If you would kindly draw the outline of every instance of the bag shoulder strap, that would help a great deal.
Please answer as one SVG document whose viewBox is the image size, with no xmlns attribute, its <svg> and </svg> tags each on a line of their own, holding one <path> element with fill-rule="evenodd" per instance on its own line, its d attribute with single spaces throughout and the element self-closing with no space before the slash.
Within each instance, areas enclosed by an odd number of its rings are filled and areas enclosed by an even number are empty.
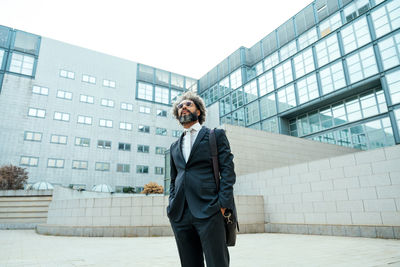
<svg viewBox="0 0 400 267">
<path fill-rule="evenodd" d="M 209 141 L 212 159 L 213 165 L 214 176 L 217 188 L 217 191 L 219 191 L 219 186 L 220 182 L 219 173 L 218 154 L 216 138 L 215 132 L 214 130 L 216 129 L 211 129 L 209 135 Z"/>
</svg>

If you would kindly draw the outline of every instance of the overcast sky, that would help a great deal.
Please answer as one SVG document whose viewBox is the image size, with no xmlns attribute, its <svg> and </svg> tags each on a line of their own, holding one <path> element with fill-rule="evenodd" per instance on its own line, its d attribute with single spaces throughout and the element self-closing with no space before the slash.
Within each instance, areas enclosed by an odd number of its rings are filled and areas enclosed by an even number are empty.
<svg viewBox="0 0 400 267">
<path fill-rule="evenodd" d="M 196 78 L 200 78 L 229 55 L 241 46 L 250 47 L 312 2 L 311 0 L 281 0 L 277 1 L 265 0 L 213 0 L 192 1 L 188 0 L 67 0 L 1 0 L 0 19 L 0 24 L 104 53 Z"/>
</svg>

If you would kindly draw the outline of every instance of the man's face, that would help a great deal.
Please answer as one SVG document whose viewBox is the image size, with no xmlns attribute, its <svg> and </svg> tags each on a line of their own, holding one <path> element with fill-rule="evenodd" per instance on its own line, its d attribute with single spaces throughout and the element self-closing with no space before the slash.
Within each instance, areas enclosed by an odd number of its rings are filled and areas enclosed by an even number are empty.
<svg viewBox="0 0 400 267">
<path fill-rule="evenodd" d="M 197 108 L 193 101 L 189 100 L 184 100 L 178 104 L 178 112 L 179 122 L 182 124 L 188 123 L 190 122 L 197 121 L 200 114 L 200 112 Z"/>
</svg>

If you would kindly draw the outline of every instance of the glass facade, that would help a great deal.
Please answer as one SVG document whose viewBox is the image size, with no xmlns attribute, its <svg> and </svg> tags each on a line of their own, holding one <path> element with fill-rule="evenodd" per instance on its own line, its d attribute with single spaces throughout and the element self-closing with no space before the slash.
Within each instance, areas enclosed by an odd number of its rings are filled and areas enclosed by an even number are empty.
<svg viewBox="0 0 400 267">
<path fill-rule="evenodd" d="M 323 8 L 317 0 L 314 4 L 317 8 L 313 9 L 311 4 L 251 48 L 243 48 L 242 65 L 240 69 L 234 69 L 219 79 L 213 80 L 213 84 L 202 83 L 207 75 L 200 79 L 200 93 L 208 106 L 218 103 L 219 107 L 220 124 L 225 123 L 258 129 L 271 132 L 291 135 L 339 145 L 363 149 L 368 149 L 400 143 L 397 124 L 399 120 L 400 100 L 400 0 L 380 1 L 355 0 L 357 1 L 328 1 Z M 230 62 L 232 55 L 213 69 L 220 70 L 224 62 Z"/>
</svg>

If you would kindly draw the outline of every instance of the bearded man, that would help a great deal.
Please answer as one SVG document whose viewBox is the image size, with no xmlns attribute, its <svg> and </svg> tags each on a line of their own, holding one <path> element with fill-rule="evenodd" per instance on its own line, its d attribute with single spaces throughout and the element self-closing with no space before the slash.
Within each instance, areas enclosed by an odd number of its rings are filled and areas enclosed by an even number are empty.
<svg viewBox="0 0 400 267">
<path fill-rule="evenodd" d="M 201 124 L 205 122 L 206 112 L 204 101 L 196 94 L 192 92 L 186 92 L 173 105 L 173 114 L 183 127 L 184 131 L 180 138 L 170 146 L 171 180 L 169 202 L 167 212 L 175 237 L 182 267 L 204 267 L 204 255 L 207 267 L 224 267 L 229 266 L 229 255 L 226 240 L 223 215 L 226 209 L 232 210 L 234 206 L 233 193 L 233 188 L 236 178 L 231 150 L 224 130 L 216 129 L 215 133 L 217 144 L 218 157 L 220 176 L 220 184 L 218 192 L 214 176 L 209 139 L 210 130 Z"/>
</svg>

